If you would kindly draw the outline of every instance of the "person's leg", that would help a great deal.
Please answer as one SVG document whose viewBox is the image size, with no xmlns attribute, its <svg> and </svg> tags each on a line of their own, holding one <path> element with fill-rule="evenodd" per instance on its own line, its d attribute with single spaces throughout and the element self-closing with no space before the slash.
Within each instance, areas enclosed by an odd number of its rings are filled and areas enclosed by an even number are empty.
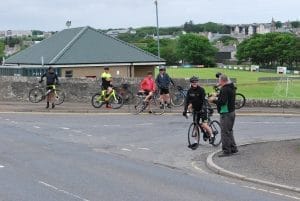
<svg viewBox="0 0 300 201">
<path fill-rule="evenodd" d="M 228 125 L 228 134 L 230 142 L 230 144 L 231 152 L 234 153 L 238 152 L 238 151 L 235 140 L 233 133 L 233 128 L 235 120 L 235 112 L 232 112 L 228 114 L 229 118 L 228 116 L 229 120 Z"/>
<path fill-rule="evenodd" d="M 231 143 L 230 132 L 229 128 L 232 123 L 231 124 L 230 119 L 228 113 L 224 114 L 220 114 L 220 119 L 221 131 L 221 135 L 222 147 L 223 153 L 227 154 L 231 154 Z"/>
</svg>

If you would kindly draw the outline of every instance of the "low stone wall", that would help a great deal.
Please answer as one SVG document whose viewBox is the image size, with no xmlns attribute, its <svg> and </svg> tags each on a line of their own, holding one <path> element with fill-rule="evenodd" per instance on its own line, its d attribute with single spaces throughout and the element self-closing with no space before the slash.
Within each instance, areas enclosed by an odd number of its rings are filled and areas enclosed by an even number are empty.
<svg viewBox="0 0 300 201">
<path fill-rule="evenodd" d="M 101 79 L 83 78 L 60 78 L 61 87 L 66 94 L 66 101 L 71 102 L 90 102 L 92 95 L 100 90 Z M 0 80 L 0 101 L 28 101 L 28 96 L 30 88 L 31 89 L 36 85 L 37 85 L 40 78 L 32 77 L 22 77 L 6 76 L 2 76 Z M 246 104 L 247 107 L 295 107 L 300 108 L 300 101 L 294 101 L 272 100 L 261 100 L 247 99 Z M 124 83 L 128 83 L 130 87 L 128 88 L 135 94 L 138 89 L 138 85 L 142 78 L 114 78 L 114 85 L 120 85 Z M 185 79 L 174 79 L 175 83 L 186 88 L 189 86 L 189 81 Z M 200 83 L 207 85 L 213 85 L 216 81 L 212 79 L 213 80 L 200 80 Z"/>
</svg>

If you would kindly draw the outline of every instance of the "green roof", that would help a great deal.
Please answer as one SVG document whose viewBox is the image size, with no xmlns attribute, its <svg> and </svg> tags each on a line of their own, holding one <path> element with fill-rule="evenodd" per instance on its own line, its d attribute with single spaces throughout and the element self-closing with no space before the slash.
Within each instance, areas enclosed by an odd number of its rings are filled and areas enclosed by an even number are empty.
<svg viewBox="0 0 300 201">
<path fill-rule="evenodd" d="M 51 37 L 40 42 L 6 59 L 5 64 L 16 64 L 41 65 L 43 60 L 44 65 L 61 65 L 92 64 L 126 63 L 151 63 L 164 62 L 164 60 L 154 55 L 132 45 L 87 26 L 88 27 L 72 28 L 63 30 L 55 34 Z"/>
</svg>

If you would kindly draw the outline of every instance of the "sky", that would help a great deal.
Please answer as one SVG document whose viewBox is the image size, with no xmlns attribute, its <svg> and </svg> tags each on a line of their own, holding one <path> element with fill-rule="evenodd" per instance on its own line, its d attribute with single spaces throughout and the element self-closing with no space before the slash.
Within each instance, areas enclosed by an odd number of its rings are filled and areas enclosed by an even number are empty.
<svg viewBox="0 0 300 201">
<path fill-rule="evenodd" d="M 75 27 L 90 26 L 97 29 L 122 28 L 136 28 L 148 26 L 156 26 L 156 8 L 154 0 L 9 0 L 7 1 L 1 0 L 0 15 L 0 30 L 30 30 L 53 31 L 59 31 L 66 28 L 66 21 L 70 20 L 72 23 L 71 27 Z M 300 20 L 300 0 L 200 0 L 157 0 L 158 15 L 159 27 L 181 26 L 186 22 L 191 20 L 195 24 L 200 24 L 208 22 L 214 22 L 224 24 L 238 24 L 261 23 L 271 22 L 272 18 L 276 21 L 282 22 Z"/>
</svg>

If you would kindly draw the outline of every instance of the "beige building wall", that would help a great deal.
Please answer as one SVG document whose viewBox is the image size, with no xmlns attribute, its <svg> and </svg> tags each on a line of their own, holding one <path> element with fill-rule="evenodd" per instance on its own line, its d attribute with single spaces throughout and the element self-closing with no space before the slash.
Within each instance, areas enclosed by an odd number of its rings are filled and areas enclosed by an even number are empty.
<svg viewBox="0 0 300 201">
<path fill-rule="evenodd" d="M 110 72 L 113 78 L 114 77 L 130 77 L 130 69 L 131 71 L 131 77 L 144 77 L 147 73 L 148 71 L 152 71 L 154 75 L 154 66 L 109 66 Z M 86 77 L 95 77 L 100 78 L 102 72 L 104 72 L 104 68 L 103 66 L 95 67 L 91 67 L 88 66 L 84 67 L 67 67 L 61 68 L 61 76 L 64 77 L 68 77 L 68 75 L 72 75 L 73 78 Z"/>
</svg>

